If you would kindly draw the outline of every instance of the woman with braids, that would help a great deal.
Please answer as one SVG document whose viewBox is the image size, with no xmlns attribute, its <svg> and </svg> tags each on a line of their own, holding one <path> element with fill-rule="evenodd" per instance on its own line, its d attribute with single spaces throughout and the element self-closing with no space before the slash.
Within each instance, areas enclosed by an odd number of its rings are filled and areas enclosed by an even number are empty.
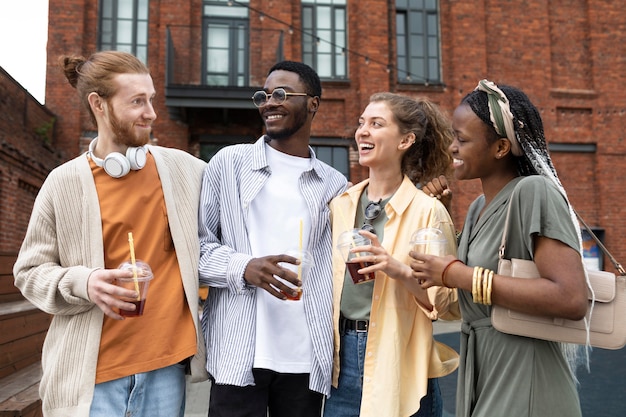
<svg viewBox="0 0 626 417">
<path fill-rule="evenodd" d="M 426 256 L 410 253 L 417 260 L 411 263 L 415 279 L 424 280 L 422 287 L 443 286 L 459 289 L 459 301 L 463 319 L 456 413 L 457 417 L 581 416 L 575 376 L 577 346 L 504 334 L 493 328 L 490 321 L 491 303 L 526 313 L 578 320 L 585 316 L 587 305 L 587 280 L 582 260 L 580 228 L 549 156 L 540 113 L 521 90 L 482 80 L 476 89 L 464 98 L 453 114 L 454 141 L 450 146 L 456 178 L 460 180 L 480 179 L 483 192 L 470 206 L 459 241 L 458 258 Z M 499 248 L 509 205 L 511 205 L 505 257 L 534 260 L 542 278 L 522 279 L 496 274 Z M 440 187 L 430 192 L 439 193 L 444 189 Z"/>
<path fill-rule="evenodd" d="M 333 262 L 335 345 L 333 384 L 330 397 L 325 404 L 324 417 L 360 416 L 377 417 L 442 416 L 442 402 L 437 378 L 453 372 L 458 364 L 458 354 L 448 347 L 435 342 L 432 333 L 432 321 L 440 317 L 459 318 L 456 290 L 440 287 L 423 289 L 412 276 L 409 242 L 412 232 L 430 225 L 442 229 L 448 240 L 447 253 L 456 253 L 455 230 L 448 212 L 439 200 L 426 195 L 413 184 L 425 182 L 449 169 L 451 160 L 446 150 L 452 138 L 451 126 L 435 105 L 424 99 L 415 100 L 409 97 L 390 93 L 377 93 L 370 97 L 370 102 L 360 117 L 355 135 L 360 164 L 369 168 L 369 179 L 352 187 L 331 202 L 334 246 L 344 230 L 365 227 L 359 233 L 372 240 L 372 245 L 353 248 L 371 253 L 362 260 L 372 265 L 359 270 L 362 274 L 375 273 L 375 280 L 354 284 L 339 252 L 335 251 Z"/>
</svg>

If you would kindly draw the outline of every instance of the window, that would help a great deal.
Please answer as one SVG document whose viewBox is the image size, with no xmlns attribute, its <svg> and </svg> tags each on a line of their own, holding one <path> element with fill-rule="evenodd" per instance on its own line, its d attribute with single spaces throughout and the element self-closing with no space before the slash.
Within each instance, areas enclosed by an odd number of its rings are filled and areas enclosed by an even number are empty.
<svg viewBox="0 0 626 417">
<path fill-rule="evenodd" d="M 440 67 L 439 24 L 438 0 L 396 0 L 397 61 L 398 75 L 398 81 L 402 83 L 437 84 L 442 83 Z"/>
<path fill-rule="evenodd" d="M 314 151 L 317 158 L 322 161 L 333 167 L 343 174 L 348 179 L 350 178 L 349 159 L 349 150 L 348 146 L 330 146 L 322 144 L 316 144 L 316 142 L 320 142 L 324 143 L 330 141 L 337 141 L 332 139 L 318 140 L 311 138 L 311 147 Z"/>
<path fill-rule="evenodd" d="M 347 79 L 347 56 L 346 49 L 347 41 L 346 18 L 346 0 L 302 0 L 302 23 L 303 35 L 302 40 L 303 62 L 315 69 L 321 79 Z"/>
<path fill-rule="evenodd" d="M 255 137 L 248 137 L 225 135 L 218 135 L 204 134 L 199 136 L 200 148 L 200 158 L 207 162 L 212 158 L 223 148 L 232 145 L 246 143 L 254 143 L 259 138 Z"/>
<path fill-rule="evenodd" d="M 149 5 L 149 0 L 101 0 L 100 17 L 99 46 L 99 50 L 114 50 L 123 51 L 131 53 L 147 64 L 148 17 Z"/>
<path fill-rule="evenodd" d="M 349 145 L 336 145 L 339 139 L 317 138 L 311 138 L 310 145 L 314 151 L 318 159 L 333 167 L 343 174 L 349 179 L 350 174 L 349 165 Z M 203 135 L 200 139 L 200 158 L 208 162 L 219 150 L 227 146 L 239 143 L 253 143 L 258 139 L 253 137 L 245 139 L 239 136 L 231 136 Z"/>
<path fill-rule="evenodd" d="M 333 167 L 343 174 L 346 178 L 350 178 L 349 165 L 349 151 L 347 147 L 329 146 L 319 146 L 311 145 L 318 159 Z"/>
<path fill-rule="evenodd" d="M 234 3 L 229 6 L 227 0 L 205 0 L 203 12 L 204 30 L 204 46 L 205 54 L 203 62 L 203 84 L 211 86 L 246 86 L 248 78 L 249 32 L 249 25 L 248 8 Z M 240 1 L 240 3 L 247 3 L 247 1 Z"/>
<path fill-rule="evenodd" d="M 223 148 L 231 144 L 232 143 L 202 143 L 200 149 L 200 158 L 207 162 L 214 157 L 217 152 Z"/>
</svg>

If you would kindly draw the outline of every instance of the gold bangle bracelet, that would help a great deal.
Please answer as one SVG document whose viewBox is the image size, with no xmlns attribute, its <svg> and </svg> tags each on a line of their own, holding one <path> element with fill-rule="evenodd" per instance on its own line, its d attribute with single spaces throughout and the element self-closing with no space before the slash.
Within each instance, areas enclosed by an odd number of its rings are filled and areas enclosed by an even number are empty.
<svg viewBox="0 0 626 417">
<path fill-rule="evenodd" d="M 486 305 L 488 305 L 487 301 L 488 299 L 488 293 L 487 295 L 488 289 L 488 283 L 489 275 L 491 271 L 489 269 L 485 268 L 482 275 L 482 290 L 481 295 L 482 293 L 482 298 L 481 302 Z"/>
<path fill-rule="evenodd" d="M 476 303 L 478 302 L 477 289 L 477 275 L 479 267 L 475 266 L 473 271 L 472 284 L 472 290 L 473 302 Z"/>
<path fill-rule="evenodd" d="M 493 286 L 492 285 L 493 283 L 494 271 L 490 271 L 488 279 L 487 287 L 485 304 L 487 305 L 491 305 L 492 304 L 491 300 L 492 296 L 492 290 Z"/>
<path fill-rule="evenodd" d="M 481 266 L 478 267 L 478 271 L 476 274 L 476 293 L 477 303 L 482 304 L 483 302 L 483 284 L 482 277 L 484 268 Z"/>
</svg>

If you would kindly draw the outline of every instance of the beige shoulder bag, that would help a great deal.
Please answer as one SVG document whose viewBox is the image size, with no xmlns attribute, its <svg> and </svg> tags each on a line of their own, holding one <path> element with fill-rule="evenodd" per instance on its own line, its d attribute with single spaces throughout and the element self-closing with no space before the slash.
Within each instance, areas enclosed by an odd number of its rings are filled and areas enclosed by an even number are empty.
<svg viewBox="0 0 626 417">
<path fill-rule="evenodd" d="M 587 270 L 595 299 L 589 290 L 589 305 L 586 318 L 578 321 L 533 315 L 518 312 L 496 305 L 492 306 L 492 325 L 498 330 L 505 333 L 553 341 L 586 345 L 587 338 L 585 322 L 591 316 L 589 331 L 590 346 L 607 349 L 620 349 L 626 345 L 626 272 L 608 251 L 579 215 L 575 212 L 579 220 L 614 265 L 620 276 L 604 271 Z M 533 261 L 518 259 L 504 260 L 506 236 L 510 211 L 509 203 L 499 254 L 498 274 L 522 278 L 534 278 L 540 276 Z"/>
</svg>

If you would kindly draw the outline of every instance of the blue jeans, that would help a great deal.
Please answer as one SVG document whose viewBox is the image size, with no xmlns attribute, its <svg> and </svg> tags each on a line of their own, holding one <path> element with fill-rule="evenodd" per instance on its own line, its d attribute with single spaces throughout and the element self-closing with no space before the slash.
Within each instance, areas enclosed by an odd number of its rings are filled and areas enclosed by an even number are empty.
<svg viewBox="0 0 626 417">
<path fill-rule="evenodd" d="M 365 353 L 367 338 L 367 332 L 357 332 L 353 330 L 346 330 L 345 334 L 341 335 L 340 360 L 340 372 L 337 390 L 331 387 L 331 397 L 325 400 L 324 417 L 359 417 L 362 394 L 363 373 Z M 420 409 L 412 417 L 441 417 L 443 413 L 443 407 L 441 393 L 437 379 L 428 379 L 428 394 L 420 400 Z"/>
<path fill-rule="evenodd" d="M 145 416 L 156 417 L 183 417 L 185 406 L 185 366 L 181 364 L 177 364 L 145 373 L 137 374 L 102 383 L 96 384 L 89 417 L 141 417 Z"/>
</svg>

